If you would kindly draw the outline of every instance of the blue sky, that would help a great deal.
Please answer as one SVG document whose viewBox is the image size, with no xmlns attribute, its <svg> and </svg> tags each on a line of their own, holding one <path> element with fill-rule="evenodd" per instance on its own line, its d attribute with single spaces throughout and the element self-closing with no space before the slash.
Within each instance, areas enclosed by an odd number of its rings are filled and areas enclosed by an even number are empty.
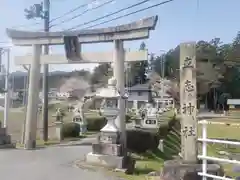
<svg viewBox="0 0 240 180">
<path fill-rule="evenodd" d="M 145 41 L 150 52 L 160 54 L 162 50 L 168 50 L 175 47 L 180 43 L 186 41 L 209 40 L 215 37 L 220 37 L 223 42 L 230 42 L 235 36 L 240 27 L 239 19 L 240 15 L 239 7 L 240 5 L 240 0 L 175 0 L 175 1 L 140 13 L 99 26 L 102 27 L 112 26 L 126 23 L 150 16 L 157 15 L 159 16 L 159 20 L 156 29 L 152 32 L 149 39 Z M 2 0 L 0 8 L 0 15 L 1 19 L 0 28 L 0 42 L 6 42 L 8 39 L 5 33 L 5 29 L 8 27 L 16 26 L 24 24 L 30 25 L 36 22 L 40 22 L 40 25 L 22 27 L 21 29 L 34 30 L 42 29 L 41 20 L 26 20 L 24 14 L 24 9 L 35 3 L 39 3 L 41 0 Z M 77 24 L 83 23 L 116 10 L 141 1 L 142 0 L 115 0 L 115 3 L 110 4 L 96 10 L 91 11 L 83 16 L 74 20 L 55 27 L 51 30 L 61 30 L 69 28 Z M 77 6 L 91 1 L 93 0 L 51 0 L 51 18 L 57 17 Z M 68 71 L 76 69 L 91 69 L 96 65 L 92 64 L 81 64 L 77 65 L 51 65 L 50 70 L 59 70 Z M 31 52 L 31 48 L 13 47 L 11 54 L 11 71 L 22 70 L 21 68 L 14 65 L 13 58 L 16 55 L 23 55 Z M 110 50 L 113 45 L 109 43 L 105 44 L 85 45 L 84 44 L 83 51 L 99 51 Z M 120 15 L 163 1 L 161 0 L 151 0 L 151 1 L 143 5 L 121 13 Z M 139 41 L 133 41 L 125 44 L 125 48 L 129 48 L 133 50 L 137 50 L 141 42 Z M 64 53 L 62 47 L 51 47 L 51 53 Z M 86 9 L 83 8 L 66 17 L 55 22 L 55 23 L 80 13 Z M 99 3 L 107 1 L 108 0 L 99 0 Z M 111 19 L 112 17 L 107 18 Z"/>
</svg>

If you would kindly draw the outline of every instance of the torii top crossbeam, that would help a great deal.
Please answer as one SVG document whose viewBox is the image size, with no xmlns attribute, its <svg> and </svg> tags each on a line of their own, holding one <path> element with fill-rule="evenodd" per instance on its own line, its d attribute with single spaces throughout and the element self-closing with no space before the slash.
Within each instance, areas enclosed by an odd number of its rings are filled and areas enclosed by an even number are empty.
<svg viewBox="0 0 240 180">
<path fill-rule="evenodd" d="M 157 15 L 143 19 L 127 24 L 112 27 L 84 30 L 69 31 L 49 32 L 38 32 L 22 31 L 11 29 L 7 29 L 7 35 L 11 38 L 14 45 L 21 46 L 30 46 L 35 44 L 48 45 L 58 45 L 64 43 L 63 36 L 77 36 L 79 40 L 79 43 L 88 43 L 105 42 L 109 42 L 120 39 L 123 40 L 134 40 L 148 38 L 149 36 L 149 31 L 154 29 L 156 25 L 158 19 Z"/>
</svg>

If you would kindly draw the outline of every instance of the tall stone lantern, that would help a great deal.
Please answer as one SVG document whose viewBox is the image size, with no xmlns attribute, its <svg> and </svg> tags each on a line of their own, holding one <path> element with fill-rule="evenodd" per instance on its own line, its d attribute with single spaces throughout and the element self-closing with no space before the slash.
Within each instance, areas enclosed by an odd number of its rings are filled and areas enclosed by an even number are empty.
<svg viewBox="0 0 240 180">
<path fill-rule="evenodd" d="M 103 99 L 101 104 L 100 111 L 103 116 L 107 119 L 107 123 L 100 131 L 100 135 L 98 138 L 98 142 L 93 144 L 92 148 L 92 152 L 90 153 L 86 156 L 86 160 L 91 163 L 97 163 L 106 166 L 114 168 L 122 168 L 123 165 L 124 167 L 124 158 L 123 147 L 120 143 L 120 133 L 118 128 L 115 123 L 115 120 L 119 114 L 120 110 L 118 107 L 118 100 L 121 98 L 128 98 L 127 94 L 123 96 L 121 96 L 117 88 L 116 87 L 117 82 L 115 78 L 111 78 L 108 82 L 108 86 L 107 88 L 103 88 L 96 96 L 101 98 Z"/>
</svg>

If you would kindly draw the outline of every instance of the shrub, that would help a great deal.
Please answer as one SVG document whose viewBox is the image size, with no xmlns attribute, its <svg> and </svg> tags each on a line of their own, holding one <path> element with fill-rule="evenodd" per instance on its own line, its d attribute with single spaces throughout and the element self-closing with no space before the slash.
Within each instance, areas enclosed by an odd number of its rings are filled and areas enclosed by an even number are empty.
<svg viewBox="0 0 240 180">
<path fill-rule="evenodd" d="M 131 115 L 127 114 L 126 113 L 125 118 L 126 123 L 130 122 L 131 118 L 132 118 Z"/>
<path fill-rule="evenodd" d="M 157 148 L 159 143 L 158 136 L 157 138 L 157 133 L 150 132 L 146 131 L 138 130 L 127 130 L 126 137 L 127 135 L 127 149 L 131 151 L 131 152 L 142 153 L 146 152 L 148 150 L 153 150 Z"/>
<path fill-rule="evenodd" d="M 88 131 L 99 131 L 106 125 L 107 121 L 105 117 L 104 117 L 98 116 L 100 117 L 95 117 L 87 118 L 87 127 Z"/>
<path fill-rule="evenodd" d="M 158 132 L 145 131 L 141 130 L 127 130 L 127 147 L 130 151 L 138 153 L 143 153 L 147 151 L 148 150 L 154 150 L 158 147 L 160 138 L 161 139 L 165 139 L 169 133 L 173 128 L 174 127 L 179 126 L 180 122 L 174 117 L 169 121 L 167 121 L 161 124 L 159 128 Z"/>
<path fill-rule="evenodd" d="M 158 138 L 160 139 L 164 139 L 173 128 L 175 128 L 179 129 L 180 124 L 179 120 L 175 118 L 175 115 L 171 120 L 161 124 L 158 131 Z"/>
<path fill-rule="evenodd" d="M 175 117 L 174 117 L 168 122 L 169 130 L 169 131 L 174 127 L 177 121 Z"/>
<path fill-rule="evenodd" d="M 80 125 L 76 123 L 72 123 L 74 122 L 70 123 L 63 124 L 62 131 L 62 135 L 64 138 L 69 137 L 78 137 L 80 132 Z"/>
<path fill-rule="evenodd" d="M 168 133 L 169 128 L 169 124 L 167 123 L 163 123 L 165 124 L 161 124 L 158 131 L 158 137 L 159 139 L 163 139 Z"/>
</svg>

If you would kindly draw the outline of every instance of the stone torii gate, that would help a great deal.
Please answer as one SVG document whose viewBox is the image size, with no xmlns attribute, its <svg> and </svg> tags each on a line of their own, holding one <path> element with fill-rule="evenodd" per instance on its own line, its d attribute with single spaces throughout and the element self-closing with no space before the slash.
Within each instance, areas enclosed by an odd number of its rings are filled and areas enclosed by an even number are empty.
<svg viewBox="0 0 240 180">
<path fill-rule="evenodd" d="M 123 95 L 125 90 L 124 85 L 124 61 L 140 61 L 147 60 L 148 55 L 147 51 L 125 52 L 124 49 L 123 41 L 129 41 L 149 38 L 150 30 L 154 30 L 158 17 L 154 16 L 127 24 L 113 27 L 96 29 L 83 30 L 52 32 L 38 32 L 20 31 L 12 29 L 7 29 L 7 35 L 12 39 L 12 43 L 17 46 L 33 46 L 33 55 L 19 56 L 14 58 L 17 65 L 29 64 L 31 65 L 29 87 L 25 134 L 25 149 L 31 149 L 36 147 L 37 112 L 39 93 L 40 67 L 41 64 L 69 64 L 92 63 L 100 63 L 113 62 L 114 66 L 113 71 L 117 82 L 117 86 L 121 94 Z M 114 42 L 114 50 L 111 52 L 103 52 L 87 53 L 81 52 L 81 45 L 87 43 L 98 43 L 101 42 Z M 125 100 L 120 100 L 119 104 L 120 114 L 116 121 L 116 125 L 121 133 L 121 142 L 124 146 L 126 141 L 125 128 Z M 65 45 L 66 54 L 64 55 L 57 54 L 53 55 L 41 55 L 42 45 Z"/>
</svg>

